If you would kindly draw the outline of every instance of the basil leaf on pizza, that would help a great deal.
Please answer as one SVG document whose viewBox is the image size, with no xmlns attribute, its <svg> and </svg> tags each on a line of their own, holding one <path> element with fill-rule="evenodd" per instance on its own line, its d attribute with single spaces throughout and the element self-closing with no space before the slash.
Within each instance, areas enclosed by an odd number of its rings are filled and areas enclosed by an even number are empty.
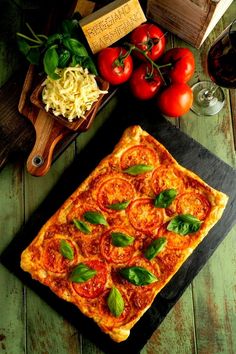
<svg viewBox="0 0 236 354">
<path fill-rule="evenodd" d="M 63 256 L 64 257 L 70 260 L 73 260 L 74 258 L 74 251 L 72 247 L 70 245 L 66 240 L 61 240 L 59 248 L 60 252 Z"/>
<path fill-rule="evenodd" d="M 167 230 L 170 231 L 174 232 L 183 236 L 184 236 L 190 233 L 194 233 L 198 231 L 201 225 L 202 221 L 201 221 L 192 215 L 190 214 L 183 214 L 175 216 L 172 220 L 171 220 L 167 226 Z"/>
<path fill-rule="evenodd" d="M 147 285 L 155 282 L 158 280 L 156 276 L 146 269 L 142 267 L 138 266 L 133 266 L 125 268 L 124 268 L 120 270 L 120 275 L 133 284 L 138 286 Z"/>
<path fill-rule="evenodd" d="M 98 224 L 107 226 L 108 224 L 105 218 L 101 213 L 94 211 L 88 211 L 83 214 L 84 219 L 92 224 Z"/>
<path fill-rule="evenodd" d="M 134 237 L 130 236 L 120 232 L 112 232 L 111 234 L 112 244 L 117 247 L 125 247 L 130 245 L 133 244 L 134 240 Z"/>
<path fill-rule="evenodd" d="M 116 203 L 112 204 L 107 206 L 107 208 L 114 210 L 118 210 L 117 211 L 126 209 L 130 202 L 131 201 L 124 201 L 126 202 Z"/>
<path fill-rule="evenodd" d="M 137 175 L 151 171 L 154 169 L 154 166 L 150 165 L 140 164 L 131 166 L 128 168 L 122 171 L 124 172 L 131 175 Z"/>
<path fill-rule="evenodd" d="M 82 232 L 86 234 L 89 234 L 91 231 L 90 227 L 84 222 L 80 220 L 74 219 L 73 220 L 73 221 L 75 225 L 77 228 L 78 229 Z"/>
<path fill-rule="evenodd" d="M 146 249 L 144 253 L 144 256 L 149 260 L 151 260 L 159 253 L 165 248 L 167 241 L 168 240 L 164 237 L 159 237 L 159 238 L 153 241 Z"/>
<path fill-rule="evenodd" d="M 124 309 L 124 301 L 120 292 L 116 287 L 113 287 L 110 291 L 107 299 L 107 303 L 109 308 L 111 312 L 115 317 L 119 317 L 122 313 Z"/>
<path fill-rule="evenodd" d="M 170 206 L 173 201 L 176 197 L 177 193 L 177 190 L 175 189 L 166 189 L 156 196 L 154 203 L 154 206 L 160 208 L 166 208 Z"/>
<path fill-rule="evenodd" d="M 74 268 L 70 276 L 70 279 L 72 282 L 81 283 L 85 282 L 94 277 L 97 273 L 97 271 L 96 270 L 91 268 L 85 264 L 84 263 L 80 263 L 76 268 Z"/>
</svg>

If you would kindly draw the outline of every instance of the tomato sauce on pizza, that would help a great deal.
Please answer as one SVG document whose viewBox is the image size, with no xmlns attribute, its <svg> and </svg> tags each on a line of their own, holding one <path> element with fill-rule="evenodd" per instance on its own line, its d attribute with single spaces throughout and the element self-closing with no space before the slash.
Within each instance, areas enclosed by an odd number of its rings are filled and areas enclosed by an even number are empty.
<svg viewBox="0 0 236 354">
<path fill-rule="evenodd" d="M 222 215 L 228 199 L 226 195 L 210 187 L 198 176 L 180 165 L 161 143 L 138 126 L 133 126 L 126 130 L 112 153 L 101 161 L 95 169 L 42 228 L 30 245 L 23 252 L 21 258 L 21 267 L 35 279 L 48 287 L 61 298 L 72 303 L 79 308 L 81 312 L 93 319 L 104 332 L 117 342 L 126 340 L 133 326 L 150 307 L 159 291 L 165 286 Z"/>
</svg>

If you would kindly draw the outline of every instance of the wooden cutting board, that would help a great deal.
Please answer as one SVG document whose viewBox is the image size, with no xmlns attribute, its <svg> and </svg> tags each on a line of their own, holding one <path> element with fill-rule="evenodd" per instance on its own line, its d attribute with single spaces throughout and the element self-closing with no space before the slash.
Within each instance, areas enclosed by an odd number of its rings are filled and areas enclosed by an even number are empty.
<svg viewBox="0 0 236 354">
<path fill-rule="evenodd" d="M 35 176 L 42 176 L 47 173 L 51 165 L 54 149 L 57 143 L 69 134 L 70 130 L 52 118 L 44 111 L 32 104 L 30 100 L 30 96 L 35 87 L 39 84 L 38 76 L 35 72 L 35 67 L 31 64 L 26 75 L 19 102 L 18 108 L 19 112 L 31 121 L 35 129 L 36 137 L 34 146 L 27 160 L 27 169 L 29 173 Z"/>
<path fill-rule="evenodd" d="M 72 123 L 70 123 L 62 117 L 60 119 L 45 111 L 43 104 L 39 102 L 37 97 L 40 95 L 42 87 L 40 82 L 40 78 L 34 66 L 30 65 L 26 75 L 18 106 L 19 112 L 30 120 L 34 127 L 36 134 L 35 144 L 27 160 L 27 169 L 29 173 L 35 176 L 42 176 L 47 173 L 51 165 L 54 150 L 59 141 L 69 135 L 71 131 L 79 133 L 88 130 L 91 125 L 102 102 L 106 98 L 104 94 L 100 94 L 99 98 L 92 106 L 86 115 L 84 120 L 81 118 Z M 101 90 L 108 91 L 109 83 L 99 78 L 97 81 Z"/>
</svg>

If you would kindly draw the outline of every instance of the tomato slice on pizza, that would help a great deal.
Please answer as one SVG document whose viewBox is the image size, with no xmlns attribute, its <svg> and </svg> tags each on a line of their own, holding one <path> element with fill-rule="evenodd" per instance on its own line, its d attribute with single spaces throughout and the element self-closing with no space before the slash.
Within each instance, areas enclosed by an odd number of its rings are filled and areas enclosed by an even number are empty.
<svg viewBox="0 0 236 354">
<path fill-rule="evenodd" d="M 114 177 L 107 180 L 101 185 L 99 189 L 97 198 L 98 204 L 102 210 L 105 210 L 109 212 L 114 212 L 122 209 L 119 209 L 119 205 L 127 203 L 135 197 L 135 191 L 133 186 L 130 182 L 123 178 L 118 177 Z"/>
<path fill-rule="evenodd" d="M 167 226 L 168 224 L 166 223 L 159 228 L 158 233 L 158 237 L 164 237 L 168 240 L 167 241 L 166 247 L 170 249 L 184 249 L 189 246 L 191 236 L 185 235 L 187 236 L 183 236 L 168 230 L 167 231 Z"/>
<path fill-rule="evenodd" d="M 171 168 L 170 166 L 162 166 L 157 168 L 153 173 L 151 181 L 152 188 L 155 194 L 159 194 L 161 192 L 165 190 L 172 189 L 176 189 L 179 193 L 184 187 L 184 182 L 180 174 L 175 168 Z"/>
<path fill-rule="evenodd" d="M 157 277 L 157 279 L 160 277 L 161 273 L 160 268 L 157 262 L 152 262 L 144 257 L 143 255 L 142 255 L 134 257 L 131 261 L 130 260 L 129 266 L 136 266 L 141 267 L 148 270 L 149 271 Z M 147 286 L 153 286 L 151 285 L 153 284 L 149 285 Z"/>
<path fill-rule="evenodd" d="M 72 207 L 70 213 L 67 217 L 67 221 L 72 224 L 74 225 L 74 229 L 77 233 L 88 234 L 92 234 L 98 232 L 106 227 L 106 218 L 98 207 L 88 203 L 80 201 L 78 203 Z"/>
<path fill-rule="evenodd" d="M 127 149 L 122 155 L 120 160 L 121 170 L 125 170 L 132 166 L 139 165 L 147 165 L 154 166 L 157 164 L 158 160 L 158 156 L 154 149 L 151 148 L 144 145 L 137 145 Z"/>
<path fill-rule="evenodd" d="M 153 299 L 155 295 L 153 288 L 149 287 L 144 288 L 146 289 L 142 289 L 142 291 L 134 291 L 131 296 L 130 298 L 132 303 L 135 310 L 138 311 L 142 310 L 148 306 L 148 304 L 152 303 Z"/>
<path fill-rule="evenodd" d="M 47 270 L 54 273 L 67 273 L 70 267 L 78 262 L 78 253 L 76 243 L 68 239 L 65 239 L 61 237 L 55 237 L 53 238 L 47 239 L 43 241 L 42 263 L 43 267 Z M 71 251 L 73 257 L 67 258 L 60 249 L 63 241 Z"/>
<path fill-rule="evenodd" d="M 140 198 L 131 202 L 127 210 L 129 220 L 133 227 L 138 230 L 145 232 L 151 232 L 156 229 L 158 228 L 158 226 L 162 224 L 163 220 L 163 209 L 154 207 L 154 203 L 152 198 Z"/>
<path fill-rule="evenodd" d="M 82 297 L 87 298 L 95 298 L 101 294 L 104 290 L 108 275 L 108 271 L 105 263 L 99 260 L 93 260 L 89 261 L 86 261 L 82 263 L 90 269 L 95 271 L 95 275 L 86 281 L 82 282 L 76 282 L 72 281 L 72 286 L 76 293 Z"/>
<path fill-rule="evenodd" d="M 119 228 L 113 228 L 103 234 L 100 247 L 102 256 L 108 261 L 113 263 L 118 264 L 129 262 L 133 255 L 135 250 L 134 244 L 135 238 L 129 235 L 125 229 Z M 114 240 L 118 240 L 118 242 L 114 242 Z M 125 240 L 131 240 L 126 242 Z"/>
<path fill-rule="evenodd" d="M 111 289 L 112 288 L 109 288 L 105 290 L 105 292 L 99 297 L 98 302 L 98 307 L 100 315 L 106 318 L 106 327 L 110 327 L 119 326 L 119 324 L 123 323 L 127 323 L 130 319 L 131 313 L 131 306 L 127 296 L 126 291 L 124 291 L 120 288 L 118 288 L 118 290 L 123 301 L 123 308 L 120 315 L 116 316 L 114 315 L 109 307 L 108 303 L 108 299 Z"/>
<path fill-rule="evenodd" d="M 184 193 L 178 196 L 177 199 L 177 213 L 180 214 L 190 214 L 194 216 L 200 220 L 204 220 L 208 215 L 210 211 L 211 207 L 210 203 L 206 197 L 202 194 L 195 192 L 191 191 L 191 192 Z"/>
<path fill-rule="evenodd" d="M 184 259 L 184 255 L 182 251 L 183 250 L 174 250 L 168 249 L 166 246 L 166 248 L 164 251 L 157 255 L 157 260 L 160 267 L 160 270 L 162 275 L 161 279 L 163 280 L 171 274 L 174 268 L 176 270 L 180 263 Z"/>
</svg>

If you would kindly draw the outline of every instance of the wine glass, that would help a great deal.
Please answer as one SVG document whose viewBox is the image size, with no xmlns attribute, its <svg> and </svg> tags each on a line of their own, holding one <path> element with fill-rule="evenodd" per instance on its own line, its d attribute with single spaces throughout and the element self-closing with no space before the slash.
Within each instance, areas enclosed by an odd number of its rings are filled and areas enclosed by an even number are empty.
<svg viewBox="0 0 236 354">
<path fill-rule="evenodd" d="M 228 88 L 236 88 L 236 18 L 222 33 L 211 46 L 208 52 L 207 59 L 207 68 L 211 81 L 200 81 L 192 86 L 193 96 L 193 103 L 191 110 L 197 114 L 205 116 L 217 114 L 223 107 L 225 99 L 224 93 L 221 87 Z"/>
</svg>

